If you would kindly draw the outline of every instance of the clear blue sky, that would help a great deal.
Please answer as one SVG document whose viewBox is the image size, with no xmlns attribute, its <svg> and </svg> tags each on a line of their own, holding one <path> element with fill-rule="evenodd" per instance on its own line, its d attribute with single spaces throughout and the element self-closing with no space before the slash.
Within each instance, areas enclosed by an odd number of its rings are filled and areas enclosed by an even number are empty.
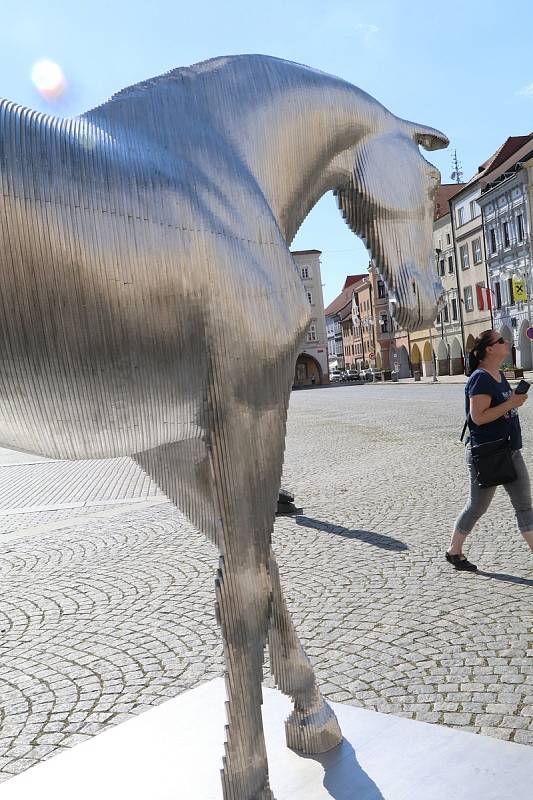
<svg viewBox="0 0 533 800">
<path fill-rule="evenodd" d="M 457 150 L 466 178 L 509 136 L 533 131 L 533 4 L 528 0 L 494 4 L 477 0 L 434 3 L 418 0 L 337 0 L 269 0 L 268 4 L 239 0 L 188 0 L 77 0 L 2 0 L 0 36 L 0 96 L 35 108 L 62 115 L 73 115 L 100 103 L 118 89 L 170 69 L 222 54 L 265 53 L 307 64 L 342 77 L 366 90 L 398 115 L 443 129 Z M 345 275 L 366 268 L 366 250 L 343 223 L 331 196 L 325 197 L 313 210 L 297 236 L 294 248 L 322 250 L 324 295 L 326 304 L 340 291 Z M 70 86 L 60 104 L 47 104 L 38 94 L 30 81 L 31 65 L 45 57 L 61 64 Z M 448 182 L 451 171 L 451 150 L 428 154 Z"/>
</svg>

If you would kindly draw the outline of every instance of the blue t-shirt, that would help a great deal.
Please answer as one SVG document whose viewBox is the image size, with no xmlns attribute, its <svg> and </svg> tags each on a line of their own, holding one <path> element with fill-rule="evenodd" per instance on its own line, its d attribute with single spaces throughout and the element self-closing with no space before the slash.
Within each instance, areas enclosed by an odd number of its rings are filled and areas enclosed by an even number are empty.
<svg viewBox="0 0 533 800">
<path fill-rule="evenodd" d="M 469 416 L 468 425 L 470 434 L 469 440 L 472 445 L 476 445 L 496 440 L 509 436 L 512 450 L 518 450 L 522 448 L 522 440 L 520 424 L 516 408 L 509 411 L 503 416 L 492 422 L 482 425 L 476 425 Z M 465 414 L 468 415 L 470 410 L 470 398 L 476 395 L 489 395 L 491 399 L 490 407 L 495 407 L 506 401 L 512 393 L 511 386 L 501 372 L 501 382 L 496 381 L 485 369 L 479 368 L 472 373 L 465 387 Z"/>
</svg>

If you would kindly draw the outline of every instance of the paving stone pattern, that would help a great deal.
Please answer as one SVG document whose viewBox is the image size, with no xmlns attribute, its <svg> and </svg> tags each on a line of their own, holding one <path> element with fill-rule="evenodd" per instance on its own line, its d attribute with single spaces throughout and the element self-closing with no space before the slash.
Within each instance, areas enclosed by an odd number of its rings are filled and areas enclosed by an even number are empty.
<svg viewBox="0 0 533 800">
<path fill-rule="evenodd" d="M 274 541 L 288 603 L 325 693 L 330 699 L 533 745 L 533 558 L 517 531 L 506 494 L 499 489 L 491 512 L 472 536 L 469 555 L 481 567 L 478 575 L 456 573 L 442 560 L 451 525 L 465 498 L 467 479 L 458 433 L 461 427 L 462 393 L 461 386 L 338 386 L 294 393 L 290 408 L 284 485 L 294 490 L 305 515 L 277 520 Z M 147 507 L 109 507 L 68 512 L 3 516 L 0 521 L 0 585 L 0 780 L 223 672 L 220 637 L 215 623 L 213 577 L 218 554 L 169 503 Z M 521 409 L 527 461 L 533 474 L 533 406 Z"/>
</svg>

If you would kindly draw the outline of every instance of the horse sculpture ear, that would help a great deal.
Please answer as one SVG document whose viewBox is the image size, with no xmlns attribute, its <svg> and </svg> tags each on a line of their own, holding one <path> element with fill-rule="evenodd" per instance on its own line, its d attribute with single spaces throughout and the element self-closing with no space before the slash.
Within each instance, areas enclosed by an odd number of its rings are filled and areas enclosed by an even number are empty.
<svg viewBox="0 0 533 800">
<path fill-rule="evenodd" d="M 416 125 L 413 125 L 412 130 L 413 137 L 416 142 L 425 149 L 430 151 L 448 147 L 449 143 L 449 139 L 441 132 L 433 128 Z"/>
</svg>

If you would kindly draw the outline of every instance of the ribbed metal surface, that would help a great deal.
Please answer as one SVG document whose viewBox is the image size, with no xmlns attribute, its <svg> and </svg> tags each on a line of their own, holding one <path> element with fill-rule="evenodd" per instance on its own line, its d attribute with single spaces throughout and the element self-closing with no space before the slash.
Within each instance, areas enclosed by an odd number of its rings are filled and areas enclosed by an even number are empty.
<svg viewBox="0 0 533 800">
<path fill-rule="evenodd" d="M 400 120 L 365 93 L 343 81 L 299 65 L 262 56 L 217 58 L 126 89 L 102 106 L 78 118 L 61 121 L 3 101 L 0 106 L 0 445 L 63 459 L 85 459 L 132 455 L 173 501 L 217 544 L 222 555 L 215 591 L 227 662 L 228 726 L 223 781 L 225 800 L 271 798 L 260 711 L 263 652 L 271 619 L 272 666 L 280 687 L 294 698 L 295 709 L 287 724 L 288 743 L 305 752 L 319 752 L 334 746 L 341 739 L 336 719 L 319 694 L 311 667 L 299 643 L 284 602 L 270 540 L 282 467 L 286 413 L 294 366 L 310 319 L 308 300 L 288 247 L 305 216 L 326 191 L 335 190 L 348 223 L 367 243 L 393 298 L 393 312 L 400 325 L 413 328 L 433 322 L 441 289 L 434 270 L 432 243 L 433 198 L 439 173 L 421 157 L 418 146 L 444 147 L 448 140 L 437 131 Z"/>
</svg>

